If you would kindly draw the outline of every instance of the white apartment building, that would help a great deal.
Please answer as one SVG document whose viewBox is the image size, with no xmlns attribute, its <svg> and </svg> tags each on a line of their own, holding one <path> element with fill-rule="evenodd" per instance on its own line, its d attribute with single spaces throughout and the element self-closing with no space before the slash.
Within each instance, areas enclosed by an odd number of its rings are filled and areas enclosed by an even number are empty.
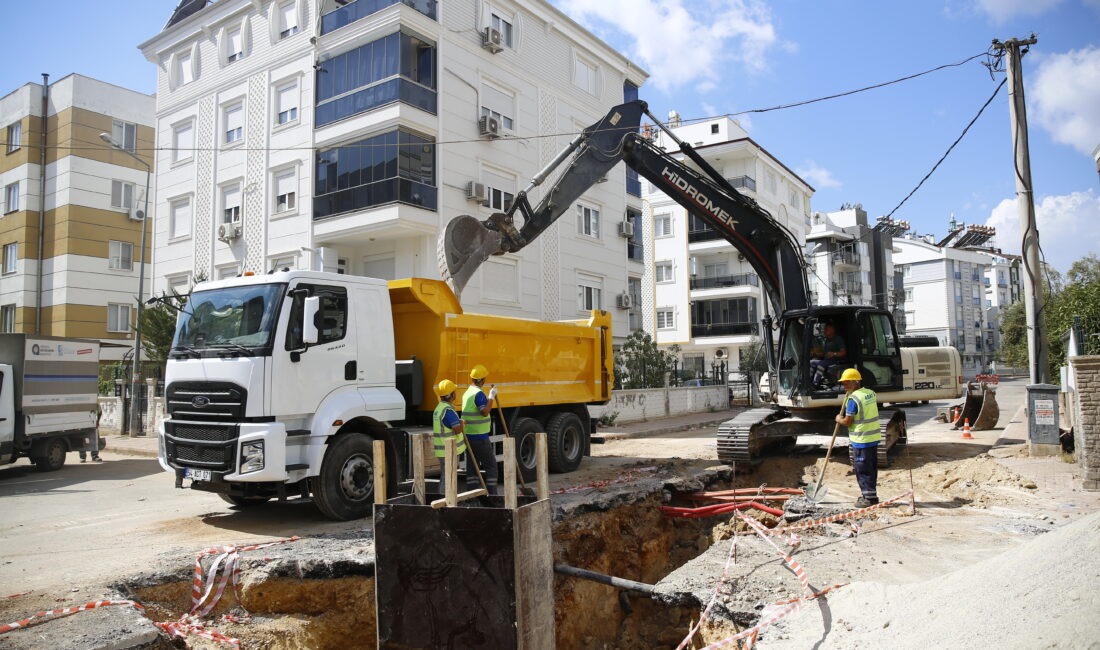
<svg viewBox="0 0 1100 650">
<path fill-rule="evenodd" d="M 436 240 L 447 222 L 462 213 L 484 218 L 507 207 L 515 193 L 578 132 L 627 98 L 634 98 L 648 74 L 543 0 L 222 0 L 190 3 L 140 49 L 157 67 L 158 202 L 157 206 L 156 289 L 185 291 L 199 276 L 217 278 L 278 268 L 316 268 L 382 278 L 439 277 Z M 573 318 L 591 308 L 611 309 L 619 337 L 629 332 L 629 310 L 615 308 L 616 297 L 632 290 L 627 277 L 642 278 L 640 244 L 617 233 L 619 222 L 640 219 L 640 188 L 620 171 L 594 187 L 553 226 L 521 252 L 491 258 L 465 287 L 461 302 L 470 311 L 549 319 Z M 531 194 L 534 205 L 544 189 Z"/>
<path fill-rule="evenodd" d="M 653 287 L 654 307 L 646 329 L 654 332 L 658 344 L 680 344 L 684 370 L 698 374 L 708 373 L 716 362 L 726 362 L 730 371 L 739 368 L 739 355 L 758 335 L 765 300 L 757 274 L 726 239 L 647 182 L 645 195 L 652 215 L 653 262 L 648 271 Z M 669 122 L 678 138 L 693 145 L 701 156 L 741 192 L 753 198 L 795 234 L 798 246 L 804 246 L 810 225 L 810 200 L 814 189 L 753 140 L 735 120 L 725 118 L 678 126 L 675 116 Z M 658 140 L 670 153 L 679 151 L 677 145 Z"/>
<path fill-rule="evenodd" d="M 72 73 L 53 82 L 29 83 L 0 98 L 0 137 L 4 142 L 0 165 L 3 210 L 0 214 L 0 331 L 96 339 L 109 344 L 102 347 L 102 360 L 118 360 L 132 353 L 141 260 L 150 260 L 141 248 L 147 170 L 135 157 L 153 165 L 154 97 Z M 127 151 L 117 151 L 99 137 L 106 133 Z"/>
<path fill-rule="evenodd" d="M 992 248 L 982 248 L 993 234 L 990 229 L 978 226 L 958 227 L 953 223 L 950 236 L 936 243 L 931 236 L 920 237 L 912 235 L 893 241 L 897 251 L 893 260 L 901 268 L 904 284 L 906 333 L 912 335 L 935 336 L 941 344 L 957 347 L 962 357 L 964 369 L 969 376 L 993 366 L 999 345 L 999 310 L 1021 298 L 1018 261 Z"/>
</svg>

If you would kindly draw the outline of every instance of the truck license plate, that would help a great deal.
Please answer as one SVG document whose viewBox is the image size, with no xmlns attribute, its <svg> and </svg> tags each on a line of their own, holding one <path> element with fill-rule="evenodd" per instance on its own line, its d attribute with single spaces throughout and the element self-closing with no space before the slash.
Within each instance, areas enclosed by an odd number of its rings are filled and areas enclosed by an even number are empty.
<svg viewBox="0 0 1100 650">
<path fill-rule="evenodd" d="M 212 477 L 212 473 L 211 470 L 197 469 L 189 469 L 185 469 L 185 477 L 189 478 L 196 481 L 210 481 Z"/>
</svg>

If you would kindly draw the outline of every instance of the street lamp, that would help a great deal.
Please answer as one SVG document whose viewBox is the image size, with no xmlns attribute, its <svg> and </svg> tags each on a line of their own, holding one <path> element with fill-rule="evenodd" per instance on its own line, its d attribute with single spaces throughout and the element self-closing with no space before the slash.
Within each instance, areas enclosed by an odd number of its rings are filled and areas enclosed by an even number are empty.
<svg viewBox="0 0 1100 650">
<path fill-rule="evenodd" d="M 137 303 L 137 319 L 134 356 L 131 389 L 131 412 L 127 434 L 133 436 L 145 436 L 144 428 L 135 429 L 135 424 L 139 421 L 138 402 L 137 398 L 141 379 L 141 354 L 143 325 L 142 321 L 144 301 L 143 297 L 144 287 L 146 238 L 151 170 L 151 166 L 142 159 L 119 143 L 109 133 L 101 133 L 99 137 L 113 148 L 123 152 L 136 160 L 146 168 L 146 179 L 144 203 L 145 205 L 141 220 L 140 257 L 139 265 L 140 267 Z"/>
</svg>

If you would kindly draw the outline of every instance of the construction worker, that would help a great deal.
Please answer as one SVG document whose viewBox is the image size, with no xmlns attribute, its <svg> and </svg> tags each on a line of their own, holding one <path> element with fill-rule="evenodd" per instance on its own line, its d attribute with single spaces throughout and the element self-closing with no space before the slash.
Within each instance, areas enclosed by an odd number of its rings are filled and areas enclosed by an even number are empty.
<svg viewBox="0 0 1100 650">
<path fill-rule="evenodd" d="M 835 422 L 848 428 L 848 434 L 856 477 L 861 493 L 856 502 L 857 507 L 862 508 L 878 503 L 877 488 L 877 451 L 882 438 L 880 430 L 876 392 L 868 388 L 860 388 L 861 376 L 857 369 L 849 368 L 841 373 L 840 381 L 846 392 L 846 403 L 843 415 L 836 415 Z"/>
<path fill-rule="evenodd" d="M 433 444 L 435 457 L 441 459 L 445 456 L 445 439 L 451 438 L 455 440 L 456 461 L 461 459 L 466 449 L 464 434 L 465 425 L 455 411 L 453 404 L 457 388 L 456 383 L 448 379 L 444 379 L 435 386 L 435 391 L 440 400 L 433 414 Z M 439 487 L 440 494 L 446 491 L 446 472 L 442 460 Z"/>
<path fill-rule="evenodd" d="M 496 398 L 497 392 L 495 387 L 491 388 L 487 397 L 483 388 L 489 373 L 485 366 L 478 364 L 473 367 L 470 373 L 471 384 L 464 395 L 462 405 L 462 418 L 465 424 L 465 435 L 467 444 L 481 471 L 489 494 L 497 494 L 498 473 L 494 445 L 490 439 L 491 429 L 491 402 Z M 480 482 L 472 465 L 467 470 L 467 489 L 480 488 Z"/>
</svg>

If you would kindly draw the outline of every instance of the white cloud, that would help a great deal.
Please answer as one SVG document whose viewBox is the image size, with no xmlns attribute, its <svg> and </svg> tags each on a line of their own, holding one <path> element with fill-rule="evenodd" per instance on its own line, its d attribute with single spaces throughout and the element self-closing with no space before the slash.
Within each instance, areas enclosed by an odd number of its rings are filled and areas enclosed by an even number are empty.
<svg viewBox="0 0 1100 650">
<path fill-rule="evenodd" d="M 1035 109 L 1035 123 L 1050 132 L 1055 140 L 1068 145 L 1089 156 L 1100 141 L 1100 48 L 1089 47 L 1081 50 L 1073 50 L 1064 54 L 1046 55 L 1039 58 L 1037 71 L 1027 89 L 1029 98 Z"/>
<path fill-rule="evenodd" d="M 1047 262 L 1062 272 L 1066 272 L 1072 263 L 1090 253 L 1096 253 L 1100 247 L 1100 199 L 1090 190 L 1086 192 L 1074 192 L 1068 195 L 1044 196 L 1036 206 L 1036 224 L 1039 234 L 1039 240 Z M 1019 214 L 1015 199 L 1006 199 L 999 203 L 992 211 L 985 224 L 997 228 L 996 241 L 1001 250 L 1010 254 L 1020 254 L 1022 241 Z"/>
<path fill-rule="evenodd" d="M 817 190 L 840 187 L 843 184 L 835 178 L 831 171 L 820 166 L 815 161 L 809 160 L 802 166 L 795 169 L 796 174 L 797 174 Z"/>
<path fill-rule="evenodd" d="M 652 84 L 664 92 L 690 85 L 703 92 L 714 89 L 722 74 L 722 68 L 732 64 L 753 71 L 765 70 L 768 51 L 779 43 L 767 4 L 759 0 L 560 0 L 556 3 L 562 11 L 598 35 L 616 32 L 629 38 L 626 54 L 650 71 Z"/>
<path fill-rule="evenodd" d="M 1039 15 L 1060 4 L 1062 0 L 976 0 L 976 6 L 996 23 L 1003 23 L 1018 15 Z"/>
</svg>

